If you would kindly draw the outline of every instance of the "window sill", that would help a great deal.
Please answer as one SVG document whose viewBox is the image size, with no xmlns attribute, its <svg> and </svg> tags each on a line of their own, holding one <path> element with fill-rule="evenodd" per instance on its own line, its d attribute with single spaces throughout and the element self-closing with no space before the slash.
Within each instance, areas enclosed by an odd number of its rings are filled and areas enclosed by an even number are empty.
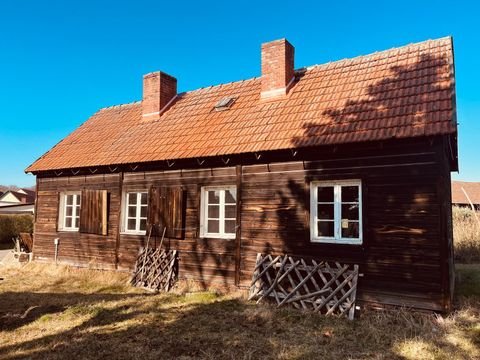
<svg viewBox="0 0 480 360">
<path fill-rule="evenodd" d="M 236 236 L 235 235 L 231 236 L 221 236 L 213 234 L 203 234 L 199 237 L 202 239 L 214 239 L 231 240 L 235 240 Z"/>
<path fill-rule="evenodd" d="M 69 233 L 75 232 L 79 232 L 79 229 L 77 228 L 75 229 L 58 229 L 57 232 L 71 232 Z"/>
<path fill-rule="evenodd" d="M 130 235 L 145 236 L 146 234 L 146 232 L 135 232 L 131 231 L 127 232 L 128 231 L 124 231 L 119 233 L 122 235 Z"/>
<path fill-rule="evenodd" d="M 343 245 L 362 245 L 363 242 L 362 239 L 342 239 L 322 238 L 311 238 L 310 241 L 312 243 L 326 244 Z"/>
</svg>

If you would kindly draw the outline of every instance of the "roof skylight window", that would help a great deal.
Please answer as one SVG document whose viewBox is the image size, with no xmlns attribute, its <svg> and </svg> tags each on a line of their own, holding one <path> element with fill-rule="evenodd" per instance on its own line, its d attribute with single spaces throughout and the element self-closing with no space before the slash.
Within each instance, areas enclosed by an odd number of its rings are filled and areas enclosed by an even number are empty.
<svg viewBox="0 0 480 360">
<path fill-rule="evenodd" d="M 223 111 L 227 110 L 232 106 L 236 99 L 235 97 L 224 97 L 216 103 L 215 108 L 216 111 Z"/>
</svg>

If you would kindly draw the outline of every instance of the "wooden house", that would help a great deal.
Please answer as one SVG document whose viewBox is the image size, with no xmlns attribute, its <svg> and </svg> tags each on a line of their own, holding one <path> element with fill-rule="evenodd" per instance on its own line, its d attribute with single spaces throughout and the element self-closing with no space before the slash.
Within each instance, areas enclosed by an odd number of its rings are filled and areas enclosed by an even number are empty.
<svg viewBox="0 0 480 360">
<path fill-rule="evenodd" d="M 284 254 L 358 264 L 362 274 L 357 295 L 359 302 L 377 305 L 401 305 L 444 312 L 450 308 L 453 289 L 453 265 L 450 172 L 457 169 L 457 135 L 453 47 L 451 37 L 446 37 L 367 55 L 299 69 L 294 69 L 294 47 L 284 39 L 263 44 L 261 48 L 261 77 L 177 94 L 177 79 L 160 71 L 143 76 L 143 101 L 101 109 L 25 170 L 37 177 L 37 205 L 33 257 L 38 261 L 52 261 L 55 253 L 54 240 L 58 238 L 58 261 L 68 264 L 108 269 L 131 270 L 140 247 L 144 246 L 152 228 L 155 246 L 166 228 L 164 246 L 179 251 L 179 277 L 196 280 L 204 286 L 219 285 L 245 287 L 250 283 L 257 253 Z"/>
</svg>

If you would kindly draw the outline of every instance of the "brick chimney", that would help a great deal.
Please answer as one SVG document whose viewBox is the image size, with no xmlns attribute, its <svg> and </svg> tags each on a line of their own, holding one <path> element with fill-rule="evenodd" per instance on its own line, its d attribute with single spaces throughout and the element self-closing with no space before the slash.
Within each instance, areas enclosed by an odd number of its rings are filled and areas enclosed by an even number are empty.
<svg viewBox="0 0 480 360">
<path fill-rule="evenodd" d="M 261 98 L 265 99 L 285 96 L 289 90 L 289 86 L 293 83 L 294 77 L 294 47 L 285 39 L 278 40 L 262 44 L 261 53 L 262 69 Z"/>
<path fill-rule="evenodd" d="M 143 80 L 143 89 L 142 112 L 143 120 L 154 120 L 159 118 L 161 114 L 171 102 L 177 94 L 177 82 L 176 78 L 159 71 L 158 72 L 154 72 L 144 75 Z"/>
</svg>

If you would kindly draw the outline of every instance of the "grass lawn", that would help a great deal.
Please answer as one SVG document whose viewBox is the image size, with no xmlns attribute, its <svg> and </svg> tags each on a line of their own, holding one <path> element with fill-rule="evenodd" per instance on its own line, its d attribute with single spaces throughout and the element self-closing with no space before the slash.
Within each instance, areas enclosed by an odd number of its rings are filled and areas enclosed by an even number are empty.
<svg viewBox="0 0 480 360">
<path fill-rule="evenodd" d="M 37 359 L 97 359 L 104 358 L 127 359 L 209 358 L 244 359 L 310 359 L 471 359 L 480 358 L 480 265 L 459 266 L 460 280 L 457 310 L 447 317 L 409 312 L 405 310 L 363 313 L 360 319 L 353 321 L 331 318 L 286 308 L 278 309 L 269 305 L 256 305 L 235 295 L 218 295 L 214 293 L 182 294 L 150 294 L 127 286 L 127 274 L 72 269 L 32 263 L 20 269 L 0 269 L 0 312 L 0 359 L 32 358 Z"/>
</svg>

